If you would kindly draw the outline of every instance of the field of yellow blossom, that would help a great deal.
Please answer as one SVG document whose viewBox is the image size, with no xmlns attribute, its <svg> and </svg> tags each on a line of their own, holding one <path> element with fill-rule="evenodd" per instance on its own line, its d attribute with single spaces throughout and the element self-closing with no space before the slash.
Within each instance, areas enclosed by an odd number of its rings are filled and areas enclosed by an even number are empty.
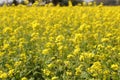
<svg viewBox="0 0 120 80">
<path fill-rule="evenodd" d="M 58 7 L 60 6 L 54 7 L 50 6 L 40 7 L 33 7 L 35 6 L 29 7 L 20 5 L 15 7 L 16 6 L 6 7 L 7 6 L 0 7 L 0 80 L 120 80 L 120 6 L 101 6 L 103 5 L 97 6 L 80 6 Z"/>
</svg>

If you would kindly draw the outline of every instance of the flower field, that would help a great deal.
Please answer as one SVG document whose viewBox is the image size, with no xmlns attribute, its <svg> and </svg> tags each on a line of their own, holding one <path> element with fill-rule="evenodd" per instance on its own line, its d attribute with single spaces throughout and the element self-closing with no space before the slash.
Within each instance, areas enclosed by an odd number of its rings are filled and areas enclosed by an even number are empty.
<svg viewBox="0 0 120 80">
<path fill-rule="evenodd" d="M 120 80 L 120 6 L 101 6 L 103 5 L 97 6 L 80 6 L 71 7 L 73 6 L 65 7 L 58 7 L 60 6 L 54 7 L 50 6 L 40 7 L 28 7 L 20 5 L 16 7 L 12 6 L 10 7 L 3 6 L 5 7 L 0 7 L 0 80 Z"/>
</svg>

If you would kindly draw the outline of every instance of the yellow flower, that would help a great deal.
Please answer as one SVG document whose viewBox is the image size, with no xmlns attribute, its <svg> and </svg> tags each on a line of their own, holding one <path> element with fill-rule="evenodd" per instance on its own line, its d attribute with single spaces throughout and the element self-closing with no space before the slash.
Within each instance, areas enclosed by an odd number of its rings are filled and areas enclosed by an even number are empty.
<svg viewBox="0 0 120 80">
<path fill-rule="evenodd" d="M 35 33 L 37 32 L 31 34 L 31 40 L 29 41 L 35 41 L 39 39 L 39 33 Z"/>
<path fill-rule="evenodd" d="M 27 57 L 25 53 L 21 53 L 23 54 L 20 54 L 20 58 L 25 62 L 26 62 Z"/>
<path fill-rule="evenodd" d="M 115 51 L 116 49 L 116 47 L 114 47 L 110 50 Z"/>
<path fill-rule="evenodd" d="M 109 75 L 110 71 L 108 70 L 104 70 L 103 73 L 105 75 Z"/>
<path fill-rule="evenodd" d="M 78 67 L 74 69 L 76 70 L 75 75 L 80 75 L 82 71 L 81 72 L 81 67 Z"/>
<path fill-rule="evenodd" d="M 51 68 L 55 65 L 51 63 L 47 65 L 49 69 L 50 68 Z"/>
<path fill-rule="evenodd" d="M 51 57 L 51 60 L 55 60 L 57 58 L 55 57 Z"/>
<path fill-rule="evenodd" d="M 112 64 L 111 67 L 113 70 L 117 71 L 119 68 L 120 67 L 116 64 Z"/>
<path fill-rule="evenodd" d="M 0 75 L 4 72 L 0 70 Z"/>
<path fill-rule="evenodd" d="M 82 55 L 81 54 L 79 60 L 82 61 L 84 61 L 85 57 Z"/>
<path fill-rule="evenodd" d="M 1 57 L 5 54 L 3 52 L 0 52 L 0 57 Z"/>
<path fill-rule="evenodd" d="M 61 64 L 62 62 L 62 60 L 61 59 L 57 59 L 56 62 L 57 64 Z"/>
<path fill-rule="evenodd" d="M 52 7 L 53 5 L 53 3 L 49 3 L 48 6 L 48 7 Z"/>
<path fill-rule="evenodd" d="M 58 77 L 54 76 L 54 78 L 53 76 L 51 80 L 58 80 Z"/>
<path fill-rule="evenodd" d="M 5 66 L 9 69 L 11 69 L 13 67 L 9 64 L 5 64 Z"/>
<path fill-rule="evenodd" d="M 96 55 L 93 53 L 85 53 L 86 57 L 88 58 L 92 58 Z"/>
<path fill-rule="evenodd" d="M 54 42 L 59 42 L 64 40 L 65 39 L 63 35 L 59 35 L 56 37 L 56 41 Z"/>
<path fill-rule="evenodd" d="M 43 72 L 46 76 L 49 76 L 51 72 L 47 69 L 44 69 Z"/>
<path fill-rule="evenodd" d="M 113 35 L 111 33 L 106 33 L 108 34 L 105 36 L 110 37 Z"/>
<path fill-rule="evenodd" d="M 115 75 L 117 74 L 117 72 L 113 72 L 110 74 Z"/>
<path fill-rule="evenodd" d="M 50 42 L 48 42 L 48 44 L 47 42 L 45 46 L 48 48 L 52 47 L 54 45 Z"/>
<path fill-rule="evenodd" d="M 62 51 L 63 47 L 64 46 L 59 46 L 58 49 L 60 51 Z"/>
<path fill-rule="evenodd" d="M 8 44 L 4 44 L 3 49 L 8 49 L 10 45 Z"/>
<path fill-rule="evenodd" d="M 99 74 L 95 73 L 91 75 L 94 77 L 99 76 L 97 75 Z"/>
<path fill-rule="evenodd" d="M 38 25 L 39 25 L 38 21 L 34 20 L 36 21 L 34 21 L 31 23 L 32 25 L 33 30 L 37 30 L 38 29 Z"/>
<path fill-rule="evenodd" d="M 10 69 L 12 70 L 9 70 L 8 75 L 8 76 L 12 77 L 10 76 L 13 76 L 14 72 L 14 69 Z"/>
<path fill-rule="evenodd" d="M 74 55 L 70 54 L 66 57 L 69 59 L 71 59 L 75 57 Z"/>
<path fill-rule="evenodd" d="M 76 48 L 76 50 L 75 48 L 73 54 L 76 55 L 80 52 L 80 48 Z"/>
<path fill-rule="evenodd" d="M 98 44 L 98 49 L 104 48 L 104 46 L 102 44 Z"/>
<path fill-rule="evenodd" d="M 51 4 L 47 4 L 46 7 L 41 7 L 39 8 L 34 6 L 39 3 L 37 2 L 31 7 L 27 7 L 23 5 L 7 7 L 7 6 L 0 7 L 0 80 L 6 80 L 15 78 L 21 80 L 21 79 L 25 80 L 28 76 L 22 76 L 21 73 L 27 74 L 26 69 L 30 68 L 36 71 L 40 65 L 44 69 L 42 72 L 43 77 L 47 80 L 53 80 L 57 79 L 60 80 L 62 76 L 66 80 L 72 79 L 78 79 L 87 76 L 84 73 L 89 75 L 86 79 L 102 79 L 106 80 L 117 76 L 119 77 L 118 73 L 120 69 L 119 59 L 114 64 L 114 58 L 119 58 L 120 56 L 120 6 L 108 6 L 110 7 L 99 5 L 101 6 L 88 6 L 92 3 L 84 3 L 78 6 L 73 7 L 71 1 L 73 2 L 77 0 L 64 0 L 69 1 L 68 3 L 70 7 L 50 7 Z M 28 79 L 36 76 L 32 75 Z M 103 0 L 108 2 L 109 0 Z M 88 5 L 87 7 L 82 5 Z M 63 76 L 60 74 L 63 73 Z M 83 65 L 82 67 L 79 65 Z M 36 0 L 41 1 L 43 0 Z M 64 1 L 63 0 L 58 1 Z M 7 1 L 9 0 L 4 0 Z M 85 0 L 80 0 L 83 1 Z"/>
<path fill-rule="evenodd" d="M 73 6 L 72 5 L 72 2 L 69 0 L 69 7 Z"/>
<path fill-rule="evenodd" d="M 94 77 L 100 74 L 102 74 L 102 66 L 100 62 L 98 60 L 96 63 L 95 61 L 91 67 L 87 69 L 89 73 L 90 72 L 92 75 L 93 77 L 94 75 Z"/>
<path fill-rule="evenodd" d="M 14 65 L 16 67 L 20 66 L 22 62 L 20 61 L 16 61 Z"/>
<path fill-rule="evenodd" d="M 20 80 L 29 80 L 25 77 L 24 77 Z"/>
<path fill-rule="evenodd" d="M 101 42 L 108 42 L 109 40 L 109 38 L 102 38 Z"/>
<path fill-rule="evenodd" d="M 54 37 L 49 37 L 49 41 L 52 41 L 50 42 L 54 41 Z"/>
<path fill-rule="evenodd" d="M 72 72 L 70 71 L 66 71 L 66 74 L 69 76 L 73 75 L 72 74 Z"/>
<path fill-rule="evenodd" d="M 66 66 L 70 66 L 70 61 L 64 61 L 64 63 Z"/>
<path fill-rule="evenodd" d="M 49 49 L 44 49 L 42 52 L 42 54 L 47 55 L 45 54 L 49 54 Z"/>
<path fill-rule="evenodd" d="M 83 35 L 81 34 L 75 34 L 74 43 L 78 43 L 81 42 L 81 41 L 83 37 Z"/>
<path fill-rule="evenodd" d="M 5 29 L 4 27 L 3 33 L 11 33 L 12 32 L 12 28 L 8 27 L 6 27 Z"/>
<path fill-rule="evenodd" d="M 5 79 L 8 77 L 7 72 L 6 74 L 5 72 L 1 74 L 0 77 L 0 78 Z"/>
<path fill-rule="evenodd" d="M 98 62 L 95 62 L 93 63 L 92 68 L 97 69 L 101 69 L 102 67 L 101 63 L 97 61 Z"/>
</svg>

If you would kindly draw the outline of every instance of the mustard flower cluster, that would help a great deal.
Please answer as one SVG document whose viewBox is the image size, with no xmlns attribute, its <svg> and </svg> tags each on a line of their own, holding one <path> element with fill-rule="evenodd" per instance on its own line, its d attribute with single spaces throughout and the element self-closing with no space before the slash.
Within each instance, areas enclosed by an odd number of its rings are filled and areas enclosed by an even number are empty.
<svg viewBox="0 0 120 80">
<path fill-rule="evenodd" d="M 55 7 L 51 6 L 37 7 L 31 6 L 33 7 L 28 7 L 20 5 L 15 7 L 14 5 L 10 7 L 4 6 L 0 8 L 0 80 L 120 80 L 120 6 L 101 6 L 103 5 L 97 6 L 79 6 L 81 5 L 75 6 L 61 7 L 57 6 Z"/>
</svg>

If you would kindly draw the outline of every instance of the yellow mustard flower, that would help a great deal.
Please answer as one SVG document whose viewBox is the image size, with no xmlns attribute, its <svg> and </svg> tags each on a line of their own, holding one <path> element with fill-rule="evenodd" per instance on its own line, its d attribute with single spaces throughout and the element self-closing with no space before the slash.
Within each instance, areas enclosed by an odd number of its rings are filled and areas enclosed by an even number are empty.
<svg viewBox="0 0 120 80">
<path fill-rule="evenodd" d="M 14 65 L 16 67 L 20 66 L 22 62 L 23 61 L 16 61 Z"/>
<path fill-rule="evenodd" d="M 56 42 L 59 42 L 64 40 L 66 38 L 62 35 L 58 35 L 56 38 Z"/>
<path fill-rule="evenodd" d="M 53 76 L 51 80 L 58 80 L 59 78 L 55 76 L 54 77 Z"/>
<path fill-rule="evenodd" d="M 42 54 L 47 55 L 45 54 L 49 54 L 49 49 L 44 49 L 42 52 Z"/>
<path fill-rule="evenodd" d="M 22 78 L 20 79 L 22 80 L 29 80 L 25 77 L 24 77 Z"/>
<path fill-rule="evenodd" d="M 113 70 L 117 71 L 119 68 L 120 67 L 116 64 L 112 64 L 111 67 Z"/>
<path fill-rule="evenodd" d="M 8 76 L 12 77 L 14 73 L 14 69 L 11 69 L 10 71 L 9 69 Z"/>
<path fill-rule="evenodd" d="M 72 74 L 72 72 L 70 71 L 66 71 L 66 74 L 69 76 L 73 75 Z"/>
<path fill-rule="evenodd" d="M 0 78 L 5 79 L 8 77 L 7 73 L 3 72 L 0 76 Z"/>
<path fill-rule="evenodd" d="M 81 71 L 80 67 L 74 69 L 77 71 L 75 73 L 75 75 L 80 75 L 82 71 Z"/>
<path fill-rule="evenodd" d="M 66 58 L 71 59 L 75 57 L 73 54 L 70 54 L 66 56 L 68 57 Z"/>
<path fill-rule="evenodd" d="M 51 73 L 52 72 L 47 69 L 43 69 L 43 73 L 47 76 L 49 76 Z"/>
</svg>

